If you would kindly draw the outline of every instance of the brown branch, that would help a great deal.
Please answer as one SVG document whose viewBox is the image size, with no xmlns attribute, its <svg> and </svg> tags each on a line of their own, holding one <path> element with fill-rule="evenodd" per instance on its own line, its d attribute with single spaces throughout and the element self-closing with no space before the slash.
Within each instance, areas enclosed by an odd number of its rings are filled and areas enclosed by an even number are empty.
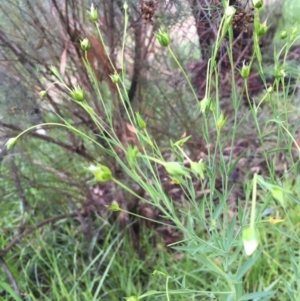
<svg viewBox="0 0 300 301">
<path fill-rule="evenodd" d="M 141 58 L 142 46 L 143 46 L 141 42 L 142 30 L 142 20 L 138 20 L 135 25 L 134 28 L 135 42 L 134 59 L 133 74 L 132 76 L 130 90 L 129 88 L 128 95 L 129 101 L 132 102 L 136 92 L 138 85 L 140 76 L 141 66 Z"/>
<path fill-rule="evenodd" d="M 15 280 L 6 263 L 3 258 L 0 258 L 0 263 L 2 267 L 5 272 L 6 275 L 10 282 L 13 289 L 18 296 L 21 296 L 21 294 L 17 284 Z"/>
<path fill-rule="evenodd" d="M 12 240 L 5 248 L 0 250 L 0 259 L 4 257 L 21 239 L 35 231 L 40 228 L 46 225 L 57 222 L 58 221 L 65 218 L 74 217 L 78 216 L 78 213 L 72 213 L 70 214 L 63 214 L 53 217 L 48 218 L 41 222 L 36 225 L 36 226 L 28 228 L 21 233 L 15 236 Z"/>
<path fill-rule="evenodd" d="M 69 176 L 64 173 L 53 168 L 44 164 L 41 162 L 37 160 L 33 159 L 32 163 L 40 167 L 44 170 L 48 172 L 52 173 L 56 176 L 60 178 L 61 180 L 66 181 L 66 182 L 71 184 L 75 184 L 76 183 L 72 181 Z"/>
<path fill-rule="evenodd" d="M 0 41 L 2 41 L 17 57 L 22 64 L 26 64 L 27 63 L 32 67 L 34 67 L 34 65 L 32 61 L 32 57 L 28 56 L 30 55 L 24 51 L 25 50 L 21 48 L 10 40 L 2 30 L 0 30 Z"/>
</svg>

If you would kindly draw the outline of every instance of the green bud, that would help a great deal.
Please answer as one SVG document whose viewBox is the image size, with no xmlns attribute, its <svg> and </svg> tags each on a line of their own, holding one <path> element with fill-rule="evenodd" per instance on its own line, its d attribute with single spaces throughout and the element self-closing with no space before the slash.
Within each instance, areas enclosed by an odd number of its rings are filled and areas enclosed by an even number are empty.
<svg viewBox="0 0 300 301">
<path fill-rule="evenodd" d="M 199 107 L 200 105 L 200 110 L 203 114 L 207 112 L 207 109 L 210 109 L 210 99 L 207 97 L 203 98 L 200 102 Z"/>
<path fill-rule="evenodd" d="M 180 183 L 180 179 L 179 178 L 174 176 L 174 177 L 171 176 L 170 178 L 173 183 L 177 185 L 181 184 Z"/>
<path fill-rule="evenodd" d="M 128 162 L 131 167 L 132 167 L 139 153 L 140 153 L 137 147 L 137 146 L 132 147 L 129 143 L 128 148 L 126 153 L 126 157 Z"/>
<path fill-rule="evenodd" d="M 291 40 L 293 40 L 297 34 L 298 30 L 299 29 L 295 26 L 293 26 L 291 36 Z"/>
<path fill-rule="evenodd" d="M 85 98 L 85 93 L 83 89 L 78 86 L 76 87 L 78 88 L 74 88 L 71 92 L 71 97 L 77 101 L 79 102 L 83 102 Z"/>
<path fill-rule="evenodd" d="M 189 172 L 187 168 L 181 164 L 177 162 L 167 162 L 163 164 L 167 172 L 170 176 L 184 176 L 189 177 Z"/>
<path fill-rule="evenodd" d="M 144 120 L 142 118 L 138 112 L 136 112 L 136 116 L 137 122 L 139 127 L 143 130 L 146 128 L 146 124 Z"/>
<path fill-rule="evenodd" d="M 234 6 L 227 6 L 225 10 L 225 25 L 227 25 L 227 26 L 231 24 L 234 16 L 236 12 L 236 10 Z"/>
<path fill-rule="evenodd" d="M 82 50 L 87 51 L 91 48 L 91 46 L 90 41 L 86 38 L 82 40 L 80 40 L 80 45 Z"/>
<path fill-rule="evenodd" d="M 245 60 L 243 63 L 243 66 L 241 70 L 240 71 L 241 76 L 245 79 L 249 77 L 250 73 L 250 66 L 245 64 Z"/>
<path fill-rule="evenodd" d="M 266 21 L 262 23 L 261 24 L 258 20 L 256 23 L 255 21 L 255 33 L 260 37 L 267 33 L 268 28 L 266 24 Z"/>
<path fill-rule="evenodd" d="M 280 79 L 280 78 L 284 78 L 286 75 L 284 68 L 284 67 L 285 66 L 281 65 L 277 67 L 275 71 L 275 75 L 274 73 L 275 78 Z"/>
<path fill-rule="evenodd" d="M 92 21 L 97 21 L 98 19 L 98 14 L 97 9 L 95 9 L 93 4 L 91 4 L 91 8 L 90 11 L 88 11 L 89 16 Z"/>
<path fill-rule="evenodd" d="M 255 8 L 260 9 L 263 5 L 263 0 L 252 0 L 252 3 Z"/>
<path fill-rule="evenodd" d="M 205 163 L 201 160 L 198 162 L 191 162 L 191 170 L 195 175 L 200 177 L 201 180 L 204 180 L 205 176 L 204 174 L 206 169 L 206 167 Z"/>
<path fill-rule="evenodd" d="M 128 5 L 127 2 L 124 2 L 124 3 L 123 7 L 125 11 L 128 9 Z"/>
<path fill-rule="evenodd" d="M 103 165 L 99 164 L 95 165 L 89 165 L 91 166 L 87 169 L 95 176 L 95 180 L 98 182 L 106 182 L 111 180 L 112 178 L 112 174 L 111 170 L 107 167 Z"/>
<path fill-rule="evenodd" d="M 7 149 L 8 150 L 12 148 L 14 145 L 15 147 L 15 145 L 17 141 L 17 137 L 13 137 L 15 138 L 10 138 L 6 143 L 5 145 Z"/>
<path fill-rule="evenodd" d="M 110 75 L 110 77 L 112 81 L 114 84 L 118 84 L 120 80 L 120 75 L 119 74 L 115 72 L 114 74 Z"/>
<path fill-rule="evenodd" d="M 273 94 L 273 90 L 274 90 L 272 86 L 271 86 L 267 88 L 267 93 L 271 94 L 272 92 Z"/>
<path fill-rule="evenodd" d="M 243 231 L 242 236 L 244 248 L 246 255 L 249 256 L 253 254 L 257 248 L 259 244 L 259 233 L 257 229 L 250 227 L 249 227 L 244 230 Z"/>
<path fill-rule="evenodd" d="M 221 113 L 218 118 L 217 121 L 217 126 L 220 131 L 225 125 L 227 120 L 227 118 L 225 118 L 223 113 Z"/>
<path fill-rule="evenodd" d="M 280 35 L 280 37 L 282 40 L 286 39 L 288 35 L 287 31 L 282 31 Z"/>
<path fill-rule="evenodd" d="M 114 202 L 107 208 L 110 210 L 116 212 L 121 210 L 118 204 L 119 203 Z"/>
<path fill-rule="evenodd" d="M 41 97 L 45 97 L 47 95 L 47 91 L 45 90 L 41 91 L 39 92 L 41 93 L 39 93 Z"/>
<path fill-rule="evenodd" d="M 156 37 L 161 46 L 165 47 L 169 46 L 169 45 L 171 41 L 170 35 L 169 32 L 163 29 L 161 29 L 157 32 L 153 34 L 156 36 Z"/>
</svg>

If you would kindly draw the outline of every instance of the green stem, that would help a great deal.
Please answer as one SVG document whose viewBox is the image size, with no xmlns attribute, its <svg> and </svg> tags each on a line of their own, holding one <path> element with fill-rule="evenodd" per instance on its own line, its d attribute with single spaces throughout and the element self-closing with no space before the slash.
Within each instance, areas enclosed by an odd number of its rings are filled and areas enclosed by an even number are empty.
<svg viewBox="0 0 300 301">
<path fill-rule="evenodd" d="M 105 150 L 104 147 L 95 140 L 90 137 L 82 132 L 80 131 L 68 124 L 66 125 L 58 123 L 41 123 L 43 124 L 38 124 L 30 127 L 23 131 L 18 135 L 14 138 L 18 139 L 23 135 L 31 130 L 45 125 L 46 126 L 52 125 L 66 128 L 73 131 L 74 132 L 87 139 L 91 141 L 100 147 L 100 148 Z"/>
<path fill-rule="evenodd" d="M 134 191 L 129 188 L 121 182 L 115 178 L 113 176 L 112 181 L 122 188 L 128 192 L 132 195 L 139 199 L 140 200 L 144 201 L 148 203 L 148 201 L 134 192 Z"/>
<path fill-rule="evenodd" d="M 166 283 L 166 293 L 167 301 L 170 301 L 169 291 L 168 286 L 169 278 L 171 277 L 167 276 Z"/>
<path fill-rule="evenodd" d="M 192 85 L 190 80 L 187 75 L 185 71 L 177 59 L 175 55 L 170 46 L 168 46 L 168 49 L 171 55 L 180 69 L 184 76 L 192 92 L 194 97 L 195 97 L 196 102 L 198 103 L 198 97 Z"/>
<path fill-rule="evenodd" d="M 64 127 L 69 128 L 67 127 L 69 126 L 58 123 L 44 123 L 36 125 L 30 127 L 23 131 L 14 138 L 18 139 L 24 134 L 32 130 L 33 129 L 46 125 L 52 125 Z"/>
<path fill-rule="evenodd" d="M 67 85 L 58 81 L 54 81 L 56 82 L 51 83 L 45 91 L 48 92 L 49 89 L 53 86 L 57 84 L 62 86 L 65 87 L 71 94 L 72 91 Z"/>
<path fill-rule="evenodd" d="M 254 229 L 255 228 L 255 224 L 256 206 L 257 188 L 257 173 L 254 173 L 253 180 L 253 186 L 252 197 L 251 214 L 250 224 L 250 228 Z"/>
</svg>

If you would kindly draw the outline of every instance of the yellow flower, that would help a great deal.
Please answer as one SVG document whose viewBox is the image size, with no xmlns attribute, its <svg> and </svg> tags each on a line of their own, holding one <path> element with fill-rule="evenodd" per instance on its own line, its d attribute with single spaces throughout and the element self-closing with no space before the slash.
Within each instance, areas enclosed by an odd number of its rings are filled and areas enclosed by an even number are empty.
<svg viewBox="0 0 300 301">
<path fill-rule="evenodd" d="M 285 219 L 278 219 L 271 217 L 270 216 L 269 221 L 271 224 L 277 224 L 285 221 Z"/>
</svg>

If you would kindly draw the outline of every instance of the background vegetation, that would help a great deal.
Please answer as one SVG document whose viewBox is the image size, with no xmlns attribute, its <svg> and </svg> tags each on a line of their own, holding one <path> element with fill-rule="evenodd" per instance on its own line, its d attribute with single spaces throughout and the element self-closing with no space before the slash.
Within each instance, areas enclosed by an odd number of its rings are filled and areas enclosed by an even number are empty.
<svg viewBox="0 0 300 301">
<path fill-rule="evenodd" d="M 184 0 L 178 1 L 128 1 L 128 10 L 120 0 L 94 1 L 99 16 L 97 23 L 90 20 L 91 3 L 84 0 L 46 1 L 7 0 L 0 3 L 0 37 L 1 45 L 0 84 L 0 300 L 140 300 L 300 300 L 299 224 L 299 94 L 298 1 L 268 1 L 261 10 L 253 10 L 251 1 L 230 1 L 237 11 L 223 40 L 217 34 L 223 25 L 225 1 Z M 243 231 L 251 226 L 253 216 L 260 246 L 250 257 L 245 255 Z M 268 32 L 260 37 L 261 63 L 254 40 L 254 17 L 267 21 Z M 113 174 L 109 181 L 98 183 L 88 168 L 98 163 L 107 166 Z M 162 27 L 171 33 L 170 48 L 162 47 L 155 36 Z M 14 137 L 27 128 L 41 124 L 18 139 L 17 144 L 8 151 L 5 145 L 10 137 Z M 85 90 L 85 103 L 77 102 L 68 89 L 75 90 L 78 86 Z M 239 74 L 243 67 L 251 64 L 251 71 L 246 80 Z M 91 48 L 85 53 L 79 43 L 86 38 L 91 42 Z M 118 72 L 119 85 L 114 84 L 110 76 Z M 59 122 L 67 127 L 49 126 Z M 48 94 L 44 97 L 39 93 L 46 90 Z"/>
</svg>

